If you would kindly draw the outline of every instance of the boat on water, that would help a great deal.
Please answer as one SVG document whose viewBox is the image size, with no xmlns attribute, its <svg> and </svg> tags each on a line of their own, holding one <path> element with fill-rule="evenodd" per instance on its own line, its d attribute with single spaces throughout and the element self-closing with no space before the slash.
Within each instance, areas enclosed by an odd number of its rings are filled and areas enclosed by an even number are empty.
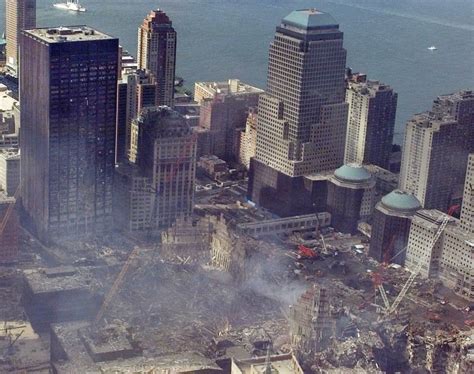
<svg viewBox="0 0 474 374">
<path fill-rule="evenodd" d="M 79 0 L 67 0 L 67 2 L 65 3 L 57 3 L 53 4 L 54 7 L 59 9 L 72 11 L 79 12 L 85 12 L 86 8 L 80 5 Z"/>
<path fill-rule="evenodd" d="M 431 46 L 427 48 L 428 50 L 433 51 L 437 50 L 437 47 L 433 46 Z"/>
</svg>

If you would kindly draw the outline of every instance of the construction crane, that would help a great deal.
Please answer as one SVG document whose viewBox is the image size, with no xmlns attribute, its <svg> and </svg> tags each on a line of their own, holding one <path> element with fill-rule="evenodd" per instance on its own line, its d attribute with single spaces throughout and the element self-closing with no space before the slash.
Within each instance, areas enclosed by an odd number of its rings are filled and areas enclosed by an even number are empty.
<svg viewBox="0 0 474 374">
<path fill-rule="evenodd" d="M 118 291 L 121 286 L 125 276 L 127 273 L 130 266 L 132 262 L 138 254 L 140 247 L 136 245 L 129 255 L 125 263 L 106 296 L 96 316 L 94 321 L 93 326 L 96 327 L 103 317 L 108 307 Z"/>
<path fill-rule="evenodd" d="M 386 315 L 389 315 L 397 310 L 398 307 L 412 285 L 415 279 L 418 275 L 422 269 L 423 261 L 420 261 L 418 266 L 411 274 L 407 281 L 402 288 L 400 292 L 392 304 L 390 305 L 388 301 L 388 297 L 386 300 L 386 293 L 382 284 L 380 284 L 379 289 L 383 299 L 385 305 L 385 309 L 384 311 Z M 449 215 L 444 215 L 443 219 L 431 242 L 429 249 L 429 253 L 431 253 L 433 249 L 445 228 L 451 218 Z"/>
</svg>

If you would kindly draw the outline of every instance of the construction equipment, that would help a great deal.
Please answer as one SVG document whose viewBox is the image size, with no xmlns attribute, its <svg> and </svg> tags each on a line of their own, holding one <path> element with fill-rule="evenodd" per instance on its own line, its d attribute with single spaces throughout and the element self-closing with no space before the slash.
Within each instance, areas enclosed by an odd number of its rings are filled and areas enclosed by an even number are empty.
<svg viewBox="0 0 474 374">
<path fill-rule="evenodd" d="M 299 245 L 298 246 L 298 253 L 301 258 L 306 259 L 314 259 L 318 257 L 318 256 L 317 252 L 301 244 Z"/>
<path fill-rule="evenodd" d="M 393 303 L 389 308 L 385 310 L 386 314 L 388 315 L 396 311 L 399 305 L 412 285 L 415 279 L 422 269 L 423 261 L 420 261 L 418 266 L 412 273 L 405 284 L 402 289 Z M 445 215 L 436 233 L 431 242 L 429 249 L 430 254 L 438 240 L 445 228 L 451 218 L 449 215 Z"/>
<path fill-rule="evenodd" d="M 139 251 L 140 247 L 135 246 L 129 255 L 125 263 L 106 296 L 97 314 L 93 325 L 96 326 L 100 322 L 104 315 L 108 307 L 118 291 L 122 284 L 124 278 L 132 262 L 137 255 Z"/>
</svg>

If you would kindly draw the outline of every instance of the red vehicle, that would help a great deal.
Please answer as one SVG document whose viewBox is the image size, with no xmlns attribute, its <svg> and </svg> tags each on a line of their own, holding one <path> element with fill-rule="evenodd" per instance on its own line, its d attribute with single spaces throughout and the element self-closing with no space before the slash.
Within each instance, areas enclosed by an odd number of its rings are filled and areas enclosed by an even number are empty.
<svg viewBox="0 0 474 374">
<path fill-rule="evenodd" d="M 312 249 L 307 247 L 303 245 L 299 245 L 298 248 L 298 254 L 302 257 L 300 258 L 309 259 L 316 259 L 318 256 L 317 252 Z"/>
</svg>

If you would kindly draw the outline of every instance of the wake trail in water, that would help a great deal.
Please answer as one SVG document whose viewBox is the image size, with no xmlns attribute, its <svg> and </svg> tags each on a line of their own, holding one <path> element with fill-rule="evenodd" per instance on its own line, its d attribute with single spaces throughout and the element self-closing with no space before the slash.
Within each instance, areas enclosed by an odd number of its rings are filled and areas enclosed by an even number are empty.
<svg viewBox="0 0 474 374">
<path fill-rule="evenodd" d="M 330 3 L 369 11 L 381 14 L 399 17 L 414 20 L 437 25 L 448 27 L 461 30 L 470 31 L 474 31 L 474 26 L 467 24 L 458 24 L 451 22 L 447 22 L 439 19 L 420 16 L 383 9 L 379 8 L 363 6 L 345 2 L 341 1 L 326 0 L 326 2 Z"/>
</svg>

